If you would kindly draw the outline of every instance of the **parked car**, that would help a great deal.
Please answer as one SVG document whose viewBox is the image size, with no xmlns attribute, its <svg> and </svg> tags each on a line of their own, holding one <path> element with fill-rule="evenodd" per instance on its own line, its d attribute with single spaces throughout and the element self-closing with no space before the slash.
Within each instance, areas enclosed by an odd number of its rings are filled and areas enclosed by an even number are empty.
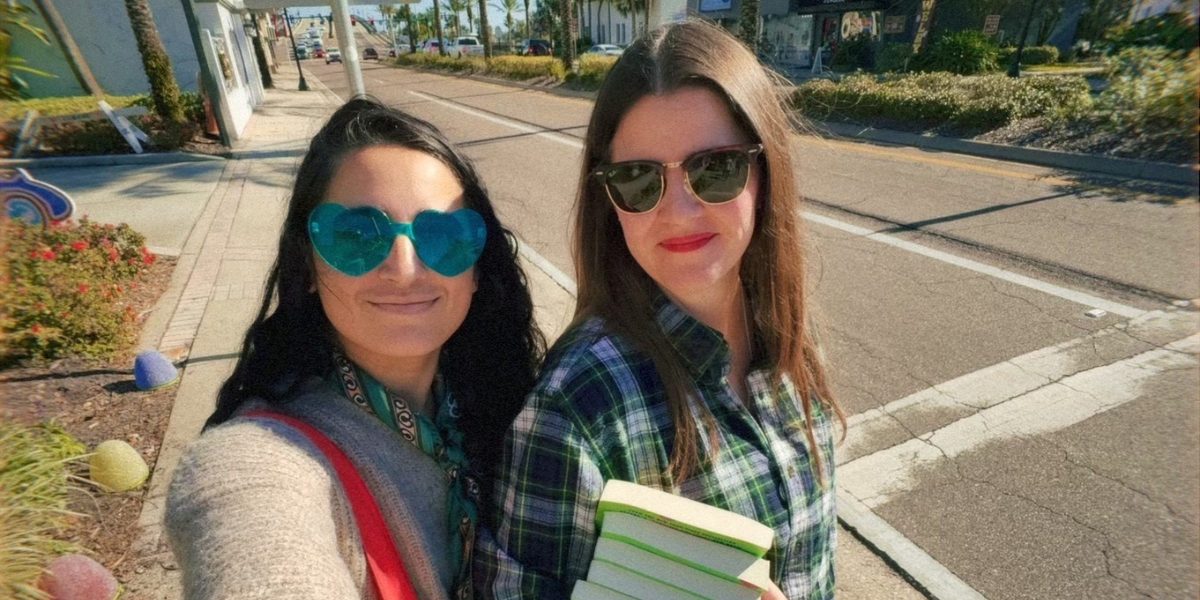
<svg viewBox="0 0 1200 600">
<path fill-rule="evenodd" d="M 368 46 L 363 49 L 363 59 L 366 60 L 371 59 L 375 60 L 379 60 L 379 55 L 377 51 L 374 47 Z"/>
<path fill-rule="evenodd" d="M 484 47 L 480 43 L 478 39 L 474 37 L 460 37 L 453 40 L 447 47 L 447 53 L 451 56 L 458 58 L 462 58 L 465 56 L 484 56 Z"/>
<path fill-rule="evenodd" d="M 551 55 L 553 46 L 550 41 L 542 39 L 525 39 L 522 43 L 518 50 L 517 54 L 521 56 L 546 56 Z"/>
<path fill-rule="evenodd" d="M 335 48 L 329 48 L 326 52 L 325 62 L 328 64 L 335 62 L 342 63 L 342 57 L 339 49 Z"/>
<path fill-rule="evenodd" d="M 426 40 L 419 46 L 417 51 L 421 53 L 435 54 L 439 54 L 440 45 L 438 41 L 434 40 Z"/>
<path fill-rule="evenodd" d="M 623 53 L 623 49 L 618 46 L 609 44 L 601 44 L 590 47 L 585 54 L 601 56 L 619 56 Z"/>
</svg>

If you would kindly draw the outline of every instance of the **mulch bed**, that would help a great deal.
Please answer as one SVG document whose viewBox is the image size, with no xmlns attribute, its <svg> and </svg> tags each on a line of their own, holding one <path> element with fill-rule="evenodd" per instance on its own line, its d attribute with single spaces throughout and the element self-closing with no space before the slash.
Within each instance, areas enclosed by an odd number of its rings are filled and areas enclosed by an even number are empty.
<svg viewBox="0 0 1200 600">
<path fill-rule="evenodd" d="M 0 420 L 30 425 L 51 420 L 62 426 L 90 449 L 108 439 L 123 439 L 137 449 L 153 470 L 171 412 L 177 385 L 150 392 L 140 392 L 134 384 L 132 350 L 125 355 L 104 361 L 73 359 L 58 360 L 49 364 L 21 366 L 0 371 Z M 131 547 L 141 535 L 137 523 L 146 486 L 126 493 L 107 494 L 86 483 L 76 483 L 70 493 L 69 509 L 79 514 L 59 537 L 86 549 L 124 584 L 139 568 Z M 138 315 L 153 307 L 168 285 L 176 262 L 174 258 L 161 256 L 148 269 L 137 290 L 130 292 L 129 299 Z M 86 460 L 72 465 L 75 475 L 86 478 L 87 474 Z"/>
</svg>

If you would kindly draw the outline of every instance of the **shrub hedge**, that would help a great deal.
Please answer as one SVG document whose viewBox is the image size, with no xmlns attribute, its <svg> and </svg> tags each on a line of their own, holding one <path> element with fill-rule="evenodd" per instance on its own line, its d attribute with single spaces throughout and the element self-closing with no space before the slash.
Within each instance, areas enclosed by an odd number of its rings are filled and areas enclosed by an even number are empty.
<svg viewBox="0 0 1200 600">
<path fill-rule="evenodd" d="M 69 355 L 98 358 L 108 357 L 129 347 L 136 333 L 136 316 L 122 299 L 129 290 L 136 288 L 145 268 L 156 259 L 144 246 L 144 237 L 126 225 L 101 225 L 83 218 L 77 223 L 58 223 L 47 226 L 29 225 L 20 220 L 4 220 L 0 225 L 3 229 L 3 277 L 0 281 L 0 304 L 6 309 L 0 318 L 0 364 L 29 359 L 47 360 Z"/>
<path fill-rule="evenodd" d="M 851 75 L 836 83 L 826 80 L 812 80 L 798 87 L 794 96 L 794 105 L 804 116 L 817 119 L 836 117 L 855 119 L 880 119 L 927 128 L 947 127 L 963 132 L 984 131 L 1000 127 L 1020 118 L 1037 117 L 1068 118 L 1086 112 L 1090 106 L 1087 83 L 1081 77 L 1011 78 L 999 74 L 973 77 L 965 77 L 942 72 L 887 76 L 881 81 L 871 75 Z"/>
<path fill-rule="evenodd" d="M 580 59 L 580 68 L 578 74 L 572 73 L 567 74 L 566 81 L 587 89 L 598 89 L 617 60 L 617 57 L 605 56 L 585 56 Z"/>
<path fill-rule="evenodd" d="M 487 60 L 476 57 L 452 58 L 431 54 L 412 53 L 399 55 L 396 59 L 397 65 L 461 73 L 485 74 L 519 81 L 543 77 L 548 77 L 558 81 L 564 80 L 566 74 L 560 61 L 553 57 L 534 57 L 500 56 Z"/>
<path fill-rule="evenodd" d="M 1054 46 L 1028 46 L 1022 49 L 1021 62 L 1022 65 L 1042 65 L 1053 64 L 1059 61 L 1060 56 L 1058 48 Z M 1002 67 L 1007 67 L 1011 62 L 1012 57 L 1016 50 L 1015 47 L 999 48 L 998 64 Z"/>
<path fill-rule="evenodd" d="M 929 72 L 941 71 L 964 75 L 971 75 L 997 70 L 999 66 L 997 58 L 1000 51 L 991 38 L 978 31 L 972 29 L 944 34 L 935 40 L 917 56 L 910 66 L 913 70 Z"/>
<path fill-rule="evenodd" d="M 1184 59 L 1173 58 L 1173 51 L 1163 47 L 1129 47 L 1119 53 L 1111 62 L 1108 86 L 1097 99 L 1096 115 L 1099 121 L 1112 130 L 1133 135 L 1157 131 L 1177 131 L 1194 140 L 1197 123 L 1198 90 L 1200 86 L 1200 50 L 1195 49 Z"/>
</svg>

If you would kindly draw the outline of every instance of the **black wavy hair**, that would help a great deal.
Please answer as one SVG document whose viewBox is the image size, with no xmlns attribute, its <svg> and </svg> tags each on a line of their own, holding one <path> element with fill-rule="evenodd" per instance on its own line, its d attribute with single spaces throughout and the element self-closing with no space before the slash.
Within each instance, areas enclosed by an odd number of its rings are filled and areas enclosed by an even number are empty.
<svg viewBox="0 0 1200 600">
<path fill-rule="evenodd" d="M 434 125 L 369 98 L 355 98 L 339 108 L 315 136 L 298 170 L 280 240 L 277 258 L 269 274 L 258 314 L 246 333 L 235 369 L 220 389 L 216 408 L 205 428 L 227 421 L 246 400 L 254 397 L 277 405 L 288 401 L 290 386 L 312 375 L 327 374 L 333 365 L 332 354 L 338 343 L 333 328 L 314 289 L 313 251 L 307 233 L 308 214 L 321 202 L 342 160 L 351 152 L 377 145 L 395 145 L 423 152 L 438 159 L 452 171 L 464 190 L 464 205 L 481 214 L 488 230 L 485 246 L 476 264 L 477 289 L 464 322 L 441 348 L 439 371 L 459 405 L 466 453 L 481 477 L 484 495 L 490 492 L 491 476 L 505 432 L 533 385 L 546 343 L 533 318 L 533 305 L 525 274 L 518 263 L 516 237 L 499 223 L 491 202 L 470 160 L 458 151 Z"/>
</svg>

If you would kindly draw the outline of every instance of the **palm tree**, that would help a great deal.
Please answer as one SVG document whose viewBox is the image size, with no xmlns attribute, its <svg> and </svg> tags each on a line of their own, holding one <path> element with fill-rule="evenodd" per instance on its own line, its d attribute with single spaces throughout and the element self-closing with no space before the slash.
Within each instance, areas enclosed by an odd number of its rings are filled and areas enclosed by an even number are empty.
<svg viewBox="0 0 1200 600">
<path fill-rule="evenodd" d="M 480 34 L 484 49 L 484 58 L 487 60 L 492 58 L 492 44 L 491 31 L 487 14 L 487 7 L 486 0 L 478 0 L 479 11 L 480 15 Z"/>
<path fill-rule="evenodd" d="M 401 13 L 406 23 L 406 29 L 409 40 L 410 52 L 416 52 L 416 47 L 417 39 L 419 35 L 415 27 L 414 18 L 410 4 L 405 3 L 401 8 Z"/>
<path fill-rule="evenodd" d="M 517 4 L 518 0 L 499 0 L 498 2 L 494 2 L 491 6 L 496 9 L 505 13 L 505 23 L 508 33 L 510 47 L 513 42 L 514 19 L 513 14 L 522 8 Z"/>
<path fill-rule="evenodd" d="M 476 31 L 475 26 L 472 3 L 470 0 L 466 0 L 464 4 L 467 15 L 468 25 L 468 33 Z"/>
<path fill-rule="evenodd" d="M 395 27 L 393 19 L 397 11 L 395 5 L 385 4 L 380 4 L 379 8 L 385 27 L 389 37 L 389 44 L 394 47 L 396 37 L 393 32 Z"/>
<path fill-rule="evenodd" d="M 559 0 L 560 16 L 562 27 L 560 56 L 565 68 L 569 72 L 573 72 L 575 65 L 575 19 L 574 2 L 571 0 Z"/>
<path fill-rule="evenodd" d="M 444 42 L 444 37 L 440 13 L 439 4 L 436 0 L 433 3 L 433 26 L 439 50 L 439 55 L 445 57 L 447 53 Z"/>
<path fill-rule="evenodd" d="M 465 5 L 465 0 L 447 0 L 441 7 L 453 16 L 447 18 L 447 23 L 452 22 L 453 36 L 457 37 L 461 35 L 460 18 L 460 14 Z"/>
<path fill-rule="evenodd" d="M 185 119 L 178 86 L 174 78 L 169 58 L 162 44 L 152 17 L 148 0 L 125 0 L 125 5 L 142 60 L 143 66 L 151 88 L 151 95 L 156 113 L 162 118 L 175 123 L 183 123 Z"/>
<path fill-rule="evenodd" d="M 531 16 L 530 9 L 530 0 L 523 0 L 524 4 L 524 14 L 526 15 L 525 24 L 525 38 L 531 38 L 530 25 Z"/>
<path fill-rule="evenodd" d="M 749 47 L 752 52 L 756 52 L 759 40 L 758 24 L 759 20 L 759 0 L 742 0 L 741 5 L 741 11 L 739 21 L 739 33 L 738 37 Z"/>
</svg>

